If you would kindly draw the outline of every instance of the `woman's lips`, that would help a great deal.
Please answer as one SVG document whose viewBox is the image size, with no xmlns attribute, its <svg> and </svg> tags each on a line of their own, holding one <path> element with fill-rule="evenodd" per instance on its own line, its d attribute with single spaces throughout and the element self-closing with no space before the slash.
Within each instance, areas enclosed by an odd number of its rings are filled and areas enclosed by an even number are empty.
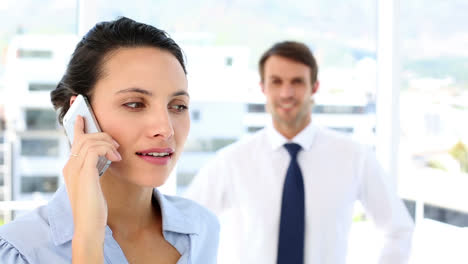
<svg viewBox="0 0 468 264">
<path fill-rule="evenodd" d="M 144 160 L 152 164 L 159 165 L 164 165 L 168 164 L 172 157 L 172 154 L 171 154 L 167 156 L 158 157 L 147 155 L 138 155 L 137 153 L 137 157 L 138 156 Z"/>
<path fill-rule="evenodd" d="M 135 154 L 144 160 L 152 164 L 159 165 L 165 165 L 171 160 L 174 150 L 171 148 L 151 148 L 153 149 L 149 149 L 136 152 Z"/>
</svg>

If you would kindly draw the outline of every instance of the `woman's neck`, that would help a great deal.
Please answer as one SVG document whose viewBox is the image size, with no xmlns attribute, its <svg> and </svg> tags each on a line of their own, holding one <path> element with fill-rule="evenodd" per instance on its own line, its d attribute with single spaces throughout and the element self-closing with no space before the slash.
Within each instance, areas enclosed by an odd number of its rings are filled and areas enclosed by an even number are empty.
<svg viewBox="0 0 468 264">
<path fill-rule="evenodd" d="M 101 187 L 107 202 L 108 212 L 108 218 L 107 223 L 114 233 L 118 232 L 120 236 L 131 237 L 137 236 L 149 228 L 161 228 L 162 222 L 161 212 L 159 206 L 153 206 L 152 201 L 153 191 L 153 187 L 145 187 L 137 186 L 112 175 L 105 173 L 100 179 Z"/>
</svg>

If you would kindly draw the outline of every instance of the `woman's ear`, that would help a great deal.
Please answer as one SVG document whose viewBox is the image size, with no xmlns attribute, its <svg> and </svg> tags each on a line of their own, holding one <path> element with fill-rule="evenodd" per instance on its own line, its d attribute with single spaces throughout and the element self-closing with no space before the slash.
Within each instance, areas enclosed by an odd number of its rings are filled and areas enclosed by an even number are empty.
<svg viewBox="0 0 468 264">
<path fill-rule="evenodd" d="M 72 105 L 75 100 L 77 96 L 75 95 L 74 95 L 70 97 L 70 107 Z"/>
</svg>

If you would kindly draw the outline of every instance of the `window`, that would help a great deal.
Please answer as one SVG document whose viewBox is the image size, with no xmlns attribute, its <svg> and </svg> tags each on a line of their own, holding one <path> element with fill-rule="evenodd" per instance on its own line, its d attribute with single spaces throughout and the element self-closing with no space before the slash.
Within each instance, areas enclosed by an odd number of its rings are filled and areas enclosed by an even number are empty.
<svg viewBox="0 0 468 264">
<path fill-rule="evenodd" d="M 253 133 L 263 128 L 264 127 L 250 126 L 247 128 L 247 130 L 249 133 Z"/>
<path fill-rule="evenodd" d="M 192 110 L 191 113 L 191 117 L 192 121 L 199 121 L 200 119 L 200 110 L 194 109 L 196 110 Z"/>
<path fill-rule="evenodd" d="M 26 119 L 26 124 L 27 130 L 56 130 L 57 126 L 56 115 L 54 111 L 50 109 L 28 109 L 25 111 Z"/>
<path fill-rule="evenodd" d="M 265 105 L 263 104 L 252 104 L 252 103 L 247 105 L 247 109 L 248 113 L 264 113 L 265 111 Z"/>
<path fill-rule="evenodd" d="M 221 138 L 203 139 L 197 138 L 199 139 L 188 139 L 185 145 L 184 151 L 189 152 L 214 152 L 226 146 L 235 142 L 237 140 L 234 138 Z"/>
<path fill-rule="evenodd" d="M 23 176 L 21 179 L 21 192 L 24 193 L 31 193 L 38 192 L 51 193 L 56 191 L 58 187 L 58 177 L 56 176 Z"/>
<path fill-rule="evenodd" d="M 18 49 L 17 53 L 17 57 L 20 58 L 31 58 L 38 59 L 36 58 L 43 59 L 47 59 L 52 58 L 52 51 L 48 50 L 36 50 L 22 49 Z"/>
<path fill-rule="evenodd" d="M 59 153 L 59 143 L 58 139 L 21 139 L 21 155 L 26 156 L 37 156 L 41 157 L 44 156 L 48 156 L 57 157 Z"/>
<path fill-rule="evenodd" d="M 468 226 L 468 214 L 466 213 L 448 209 L 440 207 L 427 204 L 425 205 L 424 206 L 424 217 L 427 218 L 457 226 L 461 227 L 465 227 Z"/>
<path fill-rule="evenodd" d="M 29 86 L 29 91 L 51 91 L 55 89 L 56 88 L 56 84 L 50 83 L 30 83 Z"/>
<path fill-rule="evenodd" d="M 465 14 L 468 7 L 467 1 L 404 1 L 400 1 L 401 19 L 401 74 L 402 83 L 400 93 L 400 123 L 401 129 L 399 155 L 405 159 L 399 166 L 400 176 L 399 183 L 400 189 L 405 190 L 405 196 L 416 201 L 417 218 L 427 218 L 457 226 L 468 226 L 468 205 L 465 201 L 468 184 L 468 126 L 466 121 L 468 114 L 468 56 L 466 45 L 468 21 Z"/>
<path fill-rule="evenodd" d="M 195 175 L 195 173 L 182 172 L 178 172 L 177 175 L 177 186 L 181 186 L 184 187 L 188 186 L 191 182 L 193 178 Z"/>
<path fill-rule="evenodd" d="M 350 127 L 327 127 L 329 128 L 336 131 L 348 134 L 352 134 L 354 132 L 354 128 Z"/>
<path fill-rule="evenodd" d="M 237 140 L 235 139 L 216 139 L 216 138 L 211 140 L 211 147 L 213 151 L 216 151 L 222 148 L 235 142 Z"/>
<path fill-rule="evenodd" d="M 233 64 L 233 58 L 231 57 L 226 57 L 225 61 L 225 65 L 228 66 L 232 66 Z"/>
<path fill-rule="evenodd" d="M 315 105 L 313 109 L 313 113 L 328 114 L 362 114 L 366 112 L 366 106 L 357 106 L 337 105 Z"/>
</svg>

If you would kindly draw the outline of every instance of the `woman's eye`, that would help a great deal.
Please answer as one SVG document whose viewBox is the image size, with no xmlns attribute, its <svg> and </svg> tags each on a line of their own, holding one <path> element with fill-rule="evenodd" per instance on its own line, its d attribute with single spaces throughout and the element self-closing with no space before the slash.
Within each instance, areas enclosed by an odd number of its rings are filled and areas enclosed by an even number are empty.
<svg viewBox="0 0 468 264">
<path fill-rule="evenodd" d="M 129 108 L 135 109 L 139 108 L 143 108 L 144 106 L 144 104 L 140 102 L 132 102 L 128 103 L 125 103 L 124 105 Z"/>
<path fill-rule="evenodd" d="M 174 105 L 170 106 L 170 109 L 175 110 L 177 112 L 182 112 L 188 109 L 189 108 L 185 105 L 181 104 L 182 105 Z"/>
</svg>

